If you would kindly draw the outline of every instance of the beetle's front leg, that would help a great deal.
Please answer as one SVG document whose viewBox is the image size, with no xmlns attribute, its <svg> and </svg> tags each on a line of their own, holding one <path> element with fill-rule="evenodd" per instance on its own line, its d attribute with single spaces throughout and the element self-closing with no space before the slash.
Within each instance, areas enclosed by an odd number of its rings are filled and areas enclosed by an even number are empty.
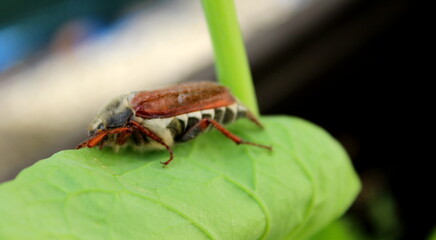
<svg viewBox="0 0 436 240">
<path fill-rule="evenodd" d="M 98 144 L 103 141 L 104 137 L 105 137 L 108 135 L 108 131 L 104 130 L 103 130 L 96 134 L 95 134 L 77 146 L 76 147 L 75 149 L 80 149 L 86 147 L 92 148 Z"/>
<path fill-rule="evenodd" d="M 103 145 L 103 141 L 106 136 L 112 134 L 124 133 L 128 133 L 132 132 L 132 129 L 129 127 L 120 127 L 122 128 L 118 128 L 110 130 L 102 130 L 99 132 L 90 137 L 85 141 L 78 145 L 75 149 L 80 149 L 86 147 L 91 148 L 99 144 L 100 144 L 100 149 Z"/>
<path fill-rule="evenodd" d="M 201 120 L 198 123 L 193 126 L 188 130 L 187 129 L 186 133 L 178 140 L 182 142 L 190 140 L 194 138 L 200 133 L 207 129 L 208 125 L 212 125 L 223 134 L 237 144 L 244 144 L 251 145 L 267 149 L 271 151 L 273 147 L 246 141 L 230 132 L 223 126 L 213 119 L 206 118 Z"/>
</svg>

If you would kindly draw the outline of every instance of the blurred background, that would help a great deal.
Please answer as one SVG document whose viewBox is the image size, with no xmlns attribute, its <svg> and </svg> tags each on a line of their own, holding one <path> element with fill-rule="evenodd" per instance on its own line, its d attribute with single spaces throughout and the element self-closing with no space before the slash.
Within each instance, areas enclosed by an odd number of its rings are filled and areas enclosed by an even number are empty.
<svg viewBox="0 0 436 240">
<path fill-rule="evenodd" d="M 423 181 L 412 181 L 422 171 L 416 160 L 430 158 L 418 149 L 424 148 L 423 140 L 415 134 L 427 132 L 425 125 L 417 122 L 416 117 L 421 115 L 415 103 L 426 98 L 417 92 L 425 60 L 421 55 L 430 49 L 424 40 L 429 29 L 423 29 L 424 6 L 411 0 L 236 0 L 239 18 L 249 57 L 261 111 L 265 115 L 280 114 L 295 115 L 309 120 L 325 128 L 345 146 L 363 182 L 363 189 L 359 197 L 342 221 L 357 239 L 426 239 L 435 225 L 434 198 L 424 184 L 434 185 L 434 178 L 422 172 Z M 13 179 L 20 170 L 63 149 L 71 149 L 85 138 L 87 125 L 101 106 L 117 94 L 183 81 L 215 79 L 211 45 L 199 0 L 38 0 L 0 0 L 0 182 Z"/>
</svg>

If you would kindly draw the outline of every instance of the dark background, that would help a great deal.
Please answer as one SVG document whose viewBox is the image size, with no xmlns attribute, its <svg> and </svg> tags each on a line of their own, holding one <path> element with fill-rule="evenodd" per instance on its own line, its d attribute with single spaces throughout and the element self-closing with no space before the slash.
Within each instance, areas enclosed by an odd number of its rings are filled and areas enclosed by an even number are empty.
<svg viewBox="0 0 436 240">
<path fill-rule="evenodd" d="M 425 116 L 435 108 L 430 108 L 424 82 L 432 76 L 427 66 L 432 57 L 425 57 L 430 48 L 428 41 L 429 29 L 424 27 L 426 23 L 425 6 L 415 1 L 383 1 L 363 1 L 345 6 L 313 26 L 293 41 L 292 45 L 281 47 L 267 57 L 265 61 L 253 64 L 253 72 L 259 99 L 274 99 L 261 102 L 261 109 L 264 114 L 286 114 L 299 116 L 321 125 L 342 142 L 351 156 L 354 164 L 363 182 L 363 189 L 359 199 L 350 211 L 350 215 L 357 217 L 365 230 L 371 236 L 380 236 L 384 234 L 401 239 L 426 239 L 435 225 L 433 189 L 435 179 L 429 174 L 431 157 L 425 153 L 431 149 L 425 138 L 430 129 Z M 378 228 L 367 213 L 371 206 L 374 192 L 391 195 L 395 209 L 396 225 L 384 230 Z M 292 81 L 293 92 L 281 92 L 281 88 L 288 85 L 287 81 Z M 304 21 L 304 14 L 297 17 L 297 21 Z M 288 38 L 293 38 L 293 32 L 289 29 Z M 271 85 L 274 90 L 266 88 Z"/>
</svg>

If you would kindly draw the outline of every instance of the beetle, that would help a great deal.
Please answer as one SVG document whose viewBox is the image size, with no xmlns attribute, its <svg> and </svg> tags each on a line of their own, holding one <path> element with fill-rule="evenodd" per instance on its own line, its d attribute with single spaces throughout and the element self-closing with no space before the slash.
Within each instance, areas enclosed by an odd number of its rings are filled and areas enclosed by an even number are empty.
<svg viewBox="0 0 436 240">
<path fill-rule="evenodd" d="M 155 90 L 133 92 L 119 96 L 111 100 L 96 116 L 88 127 L 89 137 L 75 148 L 78 149 L 86 147 L 91 148 L 97 146 L 101 148 L 105 146 L 111 146 L 117 149 L 122 146 L 132 146 L 142 149 L 166 149 L 170 155 L 169 161 L 161 162 L 166 167 L 174 158 L 172 147 L 175 142 L 185 142 L 193 139 L 201 133 L 213 126 L 228 138 L 237 144 L 246 144 L 272 150 L 271 147 L 243 140 L 226 129 L 223 125 L 231 123 L 240 118 L 246 117 L 258 126 L 262 128 L 261 124 L 253 114 L 233 96 L 228 88 L 213 82 L 189 82 Z"/>
</svg>

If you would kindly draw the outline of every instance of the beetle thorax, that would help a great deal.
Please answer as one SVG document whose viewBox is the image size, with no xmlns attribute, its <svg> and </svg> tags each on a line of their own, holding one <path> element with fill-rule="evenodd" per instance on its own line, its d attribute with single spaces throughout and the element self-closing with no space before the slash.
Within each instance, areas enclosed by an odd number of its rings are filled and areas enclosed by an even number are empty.
<svg viewBox="0 0 436 240">
<path fill-rule="evenodd" d="M 129 100 L 131 94 L 124 94 L 113 99 L 104 107 L 100 111 L 96 116 L 89 126 L 89 131 L 91 135 L 97 130 L 102 129 L 113 129 L 121 127 L 126 125 L 126 124 L 130 119 L 133 113 Z"/>
</svg>

